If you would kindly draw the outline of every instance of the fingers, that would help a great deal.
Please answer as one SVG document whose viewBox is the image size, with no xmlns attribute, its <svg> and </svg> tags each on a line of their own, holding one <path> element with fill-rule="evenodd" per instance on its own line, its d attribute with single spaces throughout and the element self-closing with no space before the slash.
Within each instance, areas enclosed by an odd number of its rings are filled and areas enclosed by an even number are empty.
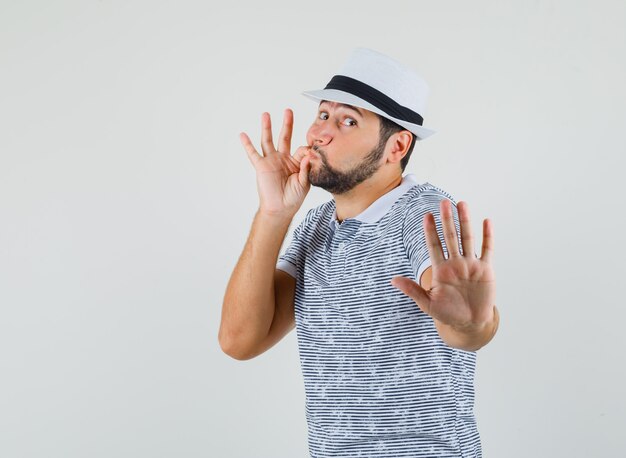
<svg viewBox="0 0 626 458">
<path fill-rule="evenodd" d="M 248 136 L 243 131 L 239 135 L 240 140 L 244 147 L 247 153 L 248 157 L 252 164 L 255 168 L 257 163 L 261 158 L 261 157 L 254 147 Z"/>
<path fill-rule="evenodd" d="M 430 305 L 431 301 L 428 293 L 414 281 L 406 277 L 397 276 L 391 279 L 391 284 L 395 287 L 414 300 L 421 310 L 430 315 Z"/>
<path fill-rule="evenodd" d="M 449 199 L 443 199 L 440 203 L 440 211 L 442 222 L 444 238 L 449 258 L 450 257 L 461 257 L 459 246 L 457 231 L 453 216 L 452 203 Z"/>
<path fill-rule="evenodd" d="M 292 132 L 293 130 L 293 111 L 287 107 L 284 112 L 284 120 L 279 139 L 279 151 L 274 147 L 271 124 L 271 118 L 269 112 L 263 112 L 261 116 L 262 132 L 261 144 L 262 154 L 259 154 L 252 144 L 250 138 L 243 132 L 239 133 L 240 140 L 248 153 L 248 157 L 254 166 L 259 159 L 278 152 L 282 152 L 290 154 Z M 293 157 L 299 163 L 308 151 L 309 147 L 301 147 Z"/>
<path fill-rule="evenodd" d="M 302 146 L 298 147 L 293 157 L 298 163 L 300 163 L 304 157 L 308 155 L 309 151 L 309 147 L 307 146 Z"/>
<path fill-rule="evenodd" d="M 310 165 L 310 159 L 307 155 L 300 163 L 300 166 L 298 178 L 300 184 L 303 188 L 307 188 L 309 184 L 308 176 Z"/>
<path fill-rule="evenodd" d="M 271 121 L 269 113 L 263 112 L 261 117 L 262 131 L 262 135 L 261 144 L 264 158 L 265 157 L 276 152 L 273 142 L 272 132 L 271 125 Z"/>
<path fill-rule="evenodd" d="M 426 242 L 433 269 L 445 260 L 443 250 L 439 236 L 437 232 L 434 216 L 432 213 L 426 213 L 423 220 L 423 224 Z"/>
<path fill-rule="evenodd" d="M 449 257 L 466 257 L 473 258 L 477 257 L 474 250 L 474 241 L 469 212 L 469 205 L 462 200 L 456 205 L 458 213 L 461 243 L 464 254 L 460 255 L 459 241 L 453 214 L 453 203 L 448 199 L 443 199 L 440 203 L 440 209 L 444 238 Z M 428 213 L 424 216 L 423 223 L 427 246 L 433 266 L 437 266 L 445 260 L 442 245 L 436 229 L 435 221 L 433 213 Z M 492 221 L 486 218 L 483 222 L 483 242 L 481 260 L 492 262 L 494 247 Z"/>
<path fill-rule="evenodd" d="M 278 151 L 283 153 L 290 154 L 290 149 L 292 132 L 293 124 L 293 113 L 291 109 L 288 108 L 284 110 L 284 118 L 283 123 L 279 137 Z"/>
<path fill-rule="evenodd" d="M 493 261 L 494 246 L 493 231 L 492 221 L 486 218 L 483 222 L 483 242 L 481 254 L 481 260 L 490 263 Z"/>
<path fill-rule="evenodd" d="M 469 212 L 469 208 L 467 203 L 463 201 L 457 203 L 461 233 L 461 242 L 463 250 L 463 256 L 471 258 L 475 256 L 474 247 L 474 242 Z"/>
</svg>

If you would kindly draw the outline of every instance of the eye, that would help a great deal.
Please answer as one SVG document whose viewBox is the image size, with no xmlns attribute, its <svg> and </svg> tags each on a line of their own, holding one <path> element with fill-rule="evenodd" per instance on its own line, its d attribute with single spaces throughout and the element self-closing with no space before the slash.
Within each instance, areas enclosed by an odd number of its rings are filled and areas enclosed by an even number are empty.
<svg viewBox="0 0 626 458">
<path fill-rule="evenodd" d="M 355 126 L 357 125 L 357 121 L 352 118 L 347 117 L 344 119 L 349 120 L 354 124 L 349 124 L 346 126 L 351 126 L 349 127 Z M 322 121 L 328 119 L 323 117 L 322 116 L 326 115 L 327 117 L 328 113 L 324 111 L 320 111 L 318 117 L 321 117 Z"/>
</svg>

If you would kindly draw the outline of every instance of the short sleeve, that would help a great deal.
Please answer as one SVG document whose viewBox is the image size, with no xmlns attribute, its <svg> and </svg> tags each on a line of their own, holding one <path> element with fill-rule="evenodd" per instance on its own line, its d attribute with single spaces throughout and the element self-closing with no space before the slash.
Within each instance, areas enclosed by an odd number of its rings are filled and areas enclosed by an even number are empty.
<svg viewBox="0 0 626 458">
<path fill-rule="evenodd" d="M 305 224 L 306 218 L 296 227 L 293 233 L 292 239 L 285 252 L 278 257 L 276 268 L 286 272 L 295 278 L 297 278 L 297 273 L 305 252 L 305 246 L 302 240 L 302 231 Z"/>
<path fill-rule="evenodd" d="M 460 234 L 460 227 L 456 202 L 450 194 L 435 186 L 430 185 L 409 201 L 404 217 L 402 237 L 407 256 L 411 264 L 418 283 L 423 272 L 432 264 L 428 250 L 423 224 L 423 219 L 427 212 L 434 215 L 436 228 L 444 253 L 444 257 L 448 259 L 448 252 L 443 233 L 443 228 L 441 220 L 440 203 L 443 199 L 451 200 L 454 224 L 455 224 L 460 252 L 463 253 Z"/>
</svg>

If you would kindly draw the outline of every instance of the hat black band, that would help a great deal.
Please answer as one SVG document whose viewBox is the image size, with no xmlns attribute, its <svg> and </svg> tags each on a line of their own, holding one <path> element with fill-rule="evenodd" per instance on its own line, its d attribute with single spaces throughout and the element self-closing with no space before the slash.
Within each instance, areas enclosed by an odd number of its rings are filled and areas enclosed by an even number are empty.
<svg viewBox="0 0 626 458">
<path fill-rule="evenodd" d="M 342 75 L 334 75 L 324 89 L 336 89 L 344 91 L 359 97 L 375 106 L 394 118 L 400 119 L 414 124 L 423 125 L 423 117 L 412 110 L 399 104 L 383 93 L 373 87 L 353 78 Z"/>
</svg>

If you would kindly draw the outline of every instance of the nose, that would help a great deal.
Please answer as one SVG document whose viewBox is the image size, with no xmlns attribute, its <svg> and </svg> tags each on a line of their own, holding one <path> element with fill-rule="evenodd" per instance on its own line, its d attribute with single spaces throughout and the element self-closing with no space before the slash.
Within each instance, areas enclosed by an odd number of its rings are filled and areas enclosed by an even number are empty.
<svg viewBox="0 0 626 458">
<path fill-rule="evenodd" d="M 329 128 L 327 124 L 323 125 L 319 125 L 314 123 L 309 129 L 307 136 L 307 141 L 309 145 L 316 145 L 320 146 L 327 145 L 331 141 L 332 137 L 332 133 Z"/>
</svg>

